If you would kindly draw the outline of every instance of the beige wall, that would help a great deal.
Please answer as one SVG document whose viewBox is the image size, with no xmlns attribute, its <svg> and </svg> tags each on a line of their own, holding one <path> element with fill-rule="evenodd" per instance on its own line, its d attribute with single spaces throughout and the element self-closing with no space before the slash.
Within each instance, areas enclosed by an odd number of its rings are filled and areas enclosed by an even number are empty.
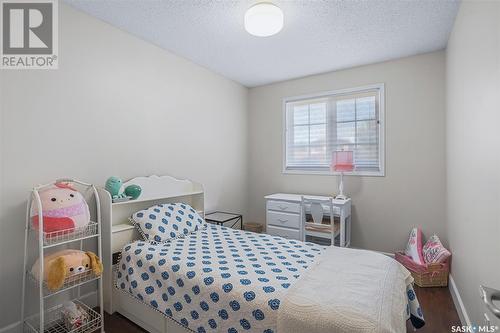
<svg viewBox="0 0 500 333">
<path fill-rule="evenodd" d="M 247 89 L 240 85 L 77 11 L 60 1 L 60 69 L 51 71 L 0 71 L 1 81 L 0 107 L 3 111 L 1 162 L 3 171 L 1 180 L 4 209 L 1 213 L 0 228 L 0 328 L 19 320 L 25 200 L 31 187 L 65 175 L 100 184 L 110 175 L 128 178 L 140 175 L 167 174 L 194 179 L 205 185 L 207 209 L 221 208 L 233 211 L 245 211 L 247 142 L 246 137 L 246 107 Z"/>
<path fill-rule="evenodd" d="M 390 252 L 404 248 L 411 226 L 421 225 L 426 236 L 436 233 L 446 241 L 444 230 L 445 206 L 445 56 L 443 51 L 397 60 L 293 80 L 250 89 L 249 94 L 249 219 L 259 222 L 265 222 L 265 195 L 277 192 L 316 194 L 331 194 L 337 190 L 337 178 L 332 176 L 282 174 L 282 99 L 286 97 L 360 86 L 376 83 L 385 83 L 386 97 L 386 177 L 345 177 L 346 192 L 353 198 L 352 246 Z"/>
<path fill-rule="evenodd" d="M 464 1 L 461 5 L 447 49 L 447 233 L 453 255 L 452 274 L 473 324 L 483 324 L 484 308 L 479 297 L 478 288 L 481 283 L 500 289 L 500 267 L 498 258 L 500 251 L 500 134 L 498 127 L 500 120 L 500 2 Z"/>
</svg>

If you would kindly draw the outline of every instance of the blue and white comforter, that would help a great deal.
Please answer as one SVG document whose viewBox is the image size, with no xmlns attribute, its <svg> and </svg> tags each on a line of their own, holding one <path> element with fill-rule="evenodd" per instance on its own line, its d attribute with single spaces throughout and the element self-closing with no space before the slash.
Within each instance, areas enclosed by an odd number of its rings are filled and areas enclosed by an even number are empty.
<svg viewBox="0 0 500 333">
<path fill-rule="evenodd" d="M 285 239 L 264 234 L 256 234 L 213 225 L 209 225 L 207 229 L 167 243 L 154 245 L 141 241 L 132 243 L 124 248 L 117 276 L 117 287 L 126 291 L 192 330 L 198 332 L 239 332 L 246 331 L 271 333 L 276 331 L 276 314 L 280 304 L 280 297 L 308 267 L 321 252 L 323 248 L 315 244 Z"/>
<path fill-rule="evenodd" d="M 272 333 L 277 331 L 277 313 L 283 295 L 325 250 L 322 246 L 263 234 L 257 234 L 209 224 L 206 229 L 169 242 L 155 245 L 142 241 L 132 243 L 124 247 L 118 269 L 116 282 L 117 288 L 127 292 L 195 332 L 227 332 L 231 333 L 248 331 L 255 332 Z M 410 286 L 408 290 L 409 303 L 407 311 L 421 315 L 421 310 Z"/>
</svg>

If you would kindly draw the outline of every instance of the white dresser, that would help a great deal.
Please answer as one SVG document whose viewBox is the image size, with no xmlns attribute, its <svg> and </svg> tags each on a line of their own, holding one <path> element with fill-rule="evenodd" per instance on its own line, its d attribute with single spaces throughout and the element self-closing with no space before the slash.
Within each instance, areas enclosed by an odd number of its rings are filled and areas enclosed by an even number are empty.
<svg viewBox="0 0 500 333">
<path fill-rule="evenodd" d="M 313 199 L 325 200 L 329 197 L 296 194 L 276 193 L 265 197 L 266 201 L 266 232 L 271 235 L 275 235 L 291 239 L 305 240 L 305 233 L 303 217 L 303 212 L 301 212 L 301 196 Z M 334 215 L 340 217 L 339 240 L 340 247 L 347 247 L 350 245 L 351 225 L 351 198 L 344 200 L 333 200 L 334 208 Z M 324 207 L 325 214 L 328 214 L 328 208 Z"/>
</svg>

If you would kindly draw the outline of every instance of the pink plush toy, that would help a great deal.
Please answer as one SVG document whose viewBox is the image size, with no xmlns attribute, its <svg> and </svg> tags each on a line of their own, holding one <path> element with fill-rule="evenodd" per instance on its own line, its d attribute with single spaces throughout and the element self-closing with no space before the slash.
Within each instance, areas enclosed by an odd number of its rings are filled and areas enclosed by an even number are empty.
<svg viewBox="0 0 500 333">
<path fill-rule="evenodd" d="M 90 222 L 90 214 L 88 205 L 82 195 L 69 184 L 65 183 L 57 183 L 55 186 L 45 189 L 39 192 L 42 205 L 42 209 L 44 232 L 48 233 L 62 230 L 71 231 L 75 228 L 85 227 Z M 38 222 L 39 218 L 36 204 L 32 204 L 32 220 L 34 227 L 38 227 Z"/>
</svg>

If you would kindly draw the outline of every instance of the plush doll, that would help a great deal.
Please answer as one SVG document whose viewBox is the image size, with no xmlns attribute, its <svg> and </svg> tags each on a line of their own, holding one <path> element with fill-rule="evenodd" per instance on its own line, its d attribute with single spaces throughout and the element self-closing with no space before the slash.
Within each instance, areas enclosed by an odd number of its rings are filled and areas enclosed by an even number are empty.
<svg viewBox="0 0 500 333">
<path fill-rule="evenodd" d="M 97 277 L 102 273 L 103 267 L 101 261 L 94 253 L 68 249 L 59 251 L 44 257 L 44 281 L 46 281 L 49 290 L 56 290 L 61 288 L 65 281 L 69 281 L 78 278 L 78 274 L 91 270 L 92 270 Z M 37 260 L 33 266 L 31 271 L 34 277 L 39 281 L 39 260 Z"/>
<path fill-rule="evenodd" d="M 42 205 L 42 211 L 44 228 L 44 232 L 52 232 L 64 230 L 70 231 L 74 228 L 78 228 L 86 226 L 90 220 L 90 214 L 88 205 L 82 195 L 69 184 L 65 183 L 58 183 L 53 186 L 39 192 Z M 34 226 L 38 228 L 39 216 L 36 204 L 32 204 L 32 221 Z"/>
</svg>

